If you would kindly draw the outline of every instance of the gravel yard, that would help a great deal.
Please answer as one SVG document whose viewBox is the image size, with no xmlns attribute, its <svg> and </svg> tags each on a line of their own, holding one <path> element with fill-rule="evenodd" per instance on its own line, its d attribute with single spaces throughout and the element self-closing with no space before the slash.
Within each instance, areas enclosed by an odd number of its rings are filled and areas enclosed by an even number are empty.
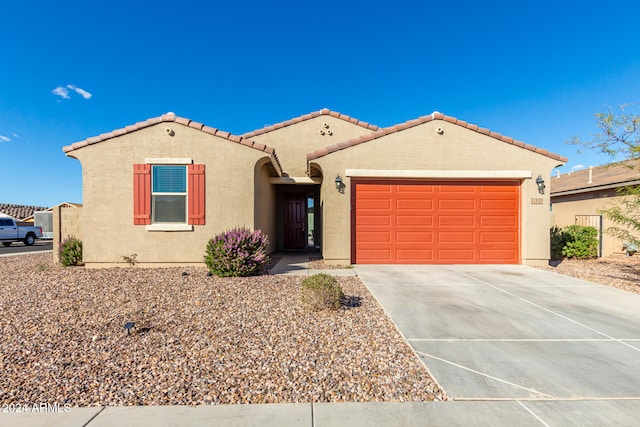
<svg viewBox="0 0 640 427">
<path fill-rule="evenodd" d="M 640 256 L 635 256 L 629 257 L 619 256 L 587 260 L 564 260 L 556 266 L 543 267 L 544 269 L 558 273 L 609 286 L 615 287 L 629 292 L 640 293 Z"/>
<path fill-rule="evenodd" d="M 338 278 L 353 306 L 334 312 L 309 312 L 300 303 L 300 276 L 266 276 L 224 279 L 205 276 L 205 268 L 155 269 L 116 268 L 99 270 L 54 267 L 50 254 L 0 258 L 0 370 L 0 404 L 37 404 L 44 402 L 82 406 L 113 405 L 181 405 L 245 403 L 365 401 L 424 401 L 446 398 L 383 311 L 357 277 Z M 129 336 L 122 325 L 133 320 L 135 325 Z"/>
</svg>

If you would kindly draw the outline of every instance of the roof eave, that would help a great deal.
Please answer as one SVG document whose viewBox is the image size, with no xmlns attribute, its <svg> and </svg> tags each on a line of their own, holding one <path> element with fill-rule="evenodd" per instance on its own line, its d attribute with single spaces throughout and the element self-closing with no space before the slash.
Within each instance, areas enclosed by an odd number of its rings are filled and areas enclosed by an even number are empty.
<svg viewBox="0 0 640 427">
<path fill-rule="evenodd" d="M 626 181 L 596 186 L 585 187 L 574 189 L 567 190 L 556 192 L 551 191 L 550 195 L 553 197 L 586 193 L 605 190 L 621 188 L 629 186 L 640 185 L 640 180 L 636 180 L 632 181 Z"/>
<path fill-rule="evenodd" d="M 481 128 L 477 125 L 469 123 L 451 116 L 447 116 L 439 112 L 435 112 L 428 115 L 386 128 L 379 129 L 372 133 L 337 144 L 326 147 L 307 154 L 307 161 L 311 161 L 335 152 L 394 133 L 398 132 L 436 120 L 442 120 L 454 124 L 512 145 L 520 147 L 560 162 L 556 167 L 564 165 L 568 160 L 567 158 L 540 148 L 533 146 L 485 128 Z"/>
<path fill-rule="evenodd" d="M 168 113 L 159 117 L 151 118 L 141 122 L 118 129 L 68 145 L 63 147 L 63 151 L 67 157 L 78 158 L 71 153 L 82 148 L 130 133 L 165 122 L 174 122 L 200 131 L 206 133 L 223 138 L 235 143 L 241 144 L 253 149 L 267 153 L 275 168 L 279 175 L 282 176 L 282 167 L 276 154 L 274 149 L 264 144 L 258 143 L 242 136 L 238 136 L 222 130 L 204 125 L 203 123 L 196 122 L 190 119 L 177 116 L 173 113 Z"/>
</svg>

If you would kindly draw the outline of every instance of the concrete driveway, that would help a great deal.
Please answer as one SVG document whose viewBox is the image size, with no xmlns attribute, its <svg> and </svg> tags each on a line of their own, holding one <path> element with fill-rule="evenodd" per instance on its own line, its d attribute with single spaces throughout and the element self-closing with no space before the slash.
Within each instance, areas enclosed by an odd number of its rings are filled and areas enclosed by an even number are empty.
<svg viewBox="0 0 640 427">
<path fill-rule="evenodd" d="M 541 405 L 551 401 L 588 401 L 593 408 L 597 399 L 603 406 L 623 409 L 630 405 L 640 415 L 640 296 L 612 288 L 525 266 L 431 265 L 409 266 L 379 266 L 357 265 L 356 271 L 396 324 L 403 335 L 450 397 L 456 400 L 513 400 L 536 401 Z"/>
</svg>

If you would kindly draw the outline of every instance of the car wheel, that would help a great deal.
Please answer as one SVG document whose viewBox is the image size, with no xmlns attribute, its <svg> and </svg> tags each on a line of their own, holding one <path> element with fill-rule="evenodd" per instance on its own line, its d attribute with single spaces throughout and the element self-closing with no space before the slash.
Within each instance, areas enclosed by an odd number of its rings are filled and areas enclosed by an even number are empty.
<svg viewBox="0 0 640 427">
<path fill-rule="evenodd" d="M 24 244 L 28 246 L 32 246 L 35 242 L 36 240 L 35 235 L 31 234 L 29 234 L 25 237 L 24 242 Z"/>
</svg>

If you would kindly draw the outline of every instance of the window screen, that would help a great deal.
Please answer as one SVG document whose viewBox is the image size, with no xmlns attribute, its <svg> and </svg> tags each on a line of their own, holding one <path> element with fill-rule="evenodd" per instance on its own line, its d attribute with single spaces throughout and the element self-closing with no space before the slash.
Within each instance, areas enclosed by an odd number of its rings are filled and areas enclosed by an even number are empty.
<svg viewBox="0 0 640 427">
<path fill-rule="evenodd" d="M 187 190 L 186 186 L 187 176 L 185 166 L 162 165 L 152 167 L 152 221 L 155 223 L 186 223 L 186 210 Z"/>
</svg>

